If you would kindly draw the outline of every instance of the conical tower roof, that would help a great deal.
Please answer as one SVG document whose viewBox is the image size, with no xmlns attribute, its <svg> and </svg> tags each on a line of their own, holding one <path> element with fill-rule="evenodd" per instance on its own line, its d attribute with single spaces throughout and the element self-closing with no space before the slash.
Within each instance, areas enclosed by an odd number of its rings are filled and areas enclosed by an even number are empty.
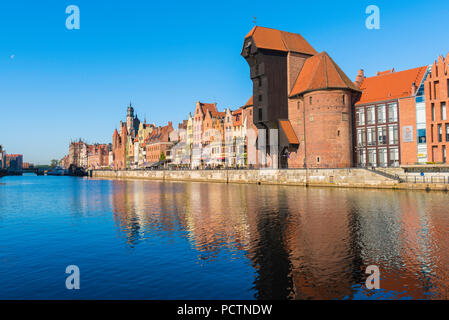
<svg viewBox="0 0 449 320">
<path fill-rule="evenodd" d="M 355 91 L 360 91 L 354 83 L 349 78 L 332 59 L 326 52 L 322 52 L 307 59 L 291 91 L 290 95 L 291 97 L 312 91 L 330 89 L 347 89 Z"/>
</svg>

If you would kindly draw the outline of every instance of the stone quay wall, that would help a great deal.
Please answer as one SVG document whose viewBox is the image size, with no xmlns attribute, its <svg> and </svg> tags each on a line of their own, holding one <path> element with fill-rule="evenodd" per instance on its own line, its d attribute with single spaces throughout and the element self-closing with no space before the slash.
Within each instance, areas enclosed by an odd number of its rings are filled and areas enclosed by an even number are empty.
<svg viewBox="0 0 449 320">
<path fill-rule="evenodd" d="M 92 170 L 92 177 L 96 178 L 117 179 L 144 179 L 149 180 L 172 181 L 209 182 L 230 183 L 261 184 L 312 186 L 347 187 L 370 188 L 398 188 L 399 183 L 395 180 L 364 169 L 356 168 L 350 168 L 346 169 L 272 169 L 250 170 L 139 170 Z"/>
</svg>

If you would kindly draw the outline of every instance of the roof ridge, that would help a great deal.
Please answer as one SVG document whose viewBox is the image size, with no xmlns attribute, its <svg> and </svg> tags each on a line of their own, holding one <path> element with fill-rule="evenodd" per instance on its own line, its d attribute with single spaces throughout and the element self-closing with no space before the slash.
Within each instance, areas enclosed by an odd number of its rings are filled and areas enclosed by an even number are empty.
<svg viewBox="0 0 449 320">
<path fill-rule="evenodd" d="M 333 59 L 328 55 L 327 55 L 330 60 L 331 60 L 332 64 L 334 67 L 338 75 L 338 76 L 342 82 L 346 85 L 348 85 L 345 80 L 345 78 L 344 80 L 340 71 L 342 71 Z M 351 83 L 353 84 L 352 80 Z"/>
<path fill-rule="evenodd" d="M 330 86 L 329 85 L 328 73 L 327 66 L 327 60 L 326 58 L 327 54 L 323 54 L 324 58 L 323 60 L 324 66 L 325 75 L 324 73 L 326 83 L 326 87 Z"/>
<path fill-rule="evenodd" d="M 313 74 L 310 78 L 310 80 L 307 87 L 308 90 L 310 86 L 317 73 L 319 68 L 319 64 L 318 63 L 315 67 L 314 73 Z M 318 54 L 313 56 L 310 58 L 317 57 L 321 54 Z M 311 63 L 314 61 L 310 62 Z"/>
<path fill-rule="evenodd" d="M 280 30 L 276 30 L 280 33 L 280 37 L 283 44 L 286 50 L 289 51 L 289 49 L 287 45 L 286 41 L 284 37 L 284 32 Z"/>
</svg>

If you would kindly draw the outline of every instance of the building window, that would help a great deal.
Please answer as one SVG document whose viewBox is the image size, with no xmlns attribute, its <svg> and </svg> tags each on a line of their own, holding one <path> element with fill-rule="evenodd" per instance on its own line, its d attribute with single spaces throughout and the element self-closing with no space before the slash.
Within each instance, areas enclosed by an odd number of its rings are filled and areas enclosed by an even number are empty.
<svg viewBox="0 0 449 320">
<path fill-rule="evenodd" d="M 426 129 L 419 129 L 417 130 L 418 138 L 418 142 L 419 144 L 423 144 L 426 143 Z"/>
<path fill-rule="evenodd" d="M 432 91 L 432 89 L 431 91 L 432 87 L 430 80 L 429 83 L 429 91 L 428 89 L 429 95 L 429 99 L 432 100 L 432 93 L 431 95 Z M 431 75 L 430 76 L 431 78 Z"/>
<path fill-rule="evenodd" d="M 369 106 L 371 107 L 367 107 L 367 124 L 374 124 L 375 122 L 375 110 L 374 106 Z"/>
<path fill-rule="evenodd" d="M 371 127 L 367 128 L 367 140 L 368 146 L 372 146 L 376 145 L 376 131 L 374 127 Z"/>
<path fill-rule="evenodd" d="M 438 124 L 438 142 L 442 142 L 442 125 L 440 124 Z"/>
<path fill-rule="evenodd" d="M 377 165 L 377 154 L 376 149 L 368 149 L 368 165 L 374 167 Z"/>
<path fill-rule="evenodd" d="M 434 98 L 435 100 L 439 98 L 439 81 L 435 81 L 434 84 Z"/>
<path fill-rule="evenodd" d="M 300 108 L 300 101 L 298 101 L 297 104 L 297 110 L 301 109 Z"/>
<path fill-rule="evenodd" d="M 432 123 L 431 125 L 431 133 L 430 131 L 431 135 L 431 141 L 433 144 L 434 140 L 434 132 L 433 134 L 434 129 L 434 125 Z"/>
<path fill-rule="evenodd" d="M 319 165 L 320 161 L 320 159 L 319 155 L 316 159 L 316 161 Z"/>
<path fill-rule="evenodd" d="M 386 167 L 388 164 L 387 153 L 387 149 L 385 148 L 380 148 L 378 149 L 379 155 L 379 166 L 384 167 Z"/>
<path fill-rule="evenodd" d="M 366 150 L 364 149 L 360 149 L 358 152 L 358 162 L 359 166 L 363 166 L 362 167 L 366 166 Z"/>
<path fill-rule="evenodd" d="M 390 151 L 390 166 L 391 166 L 395 167 L 399 165 L 399 153 L 398 148 L 391 148 Z"/>
<path fill-rule="evenodd" d="M 431 111 L 432 121 L 435 121 L 435 106 L 433 102 L 431 105 Z"/>
<path fill-rule="evenodd" d="M 398 116 L 397 103 L 392 103 L 388 105 L 389 121 L 390 122 L 397 122 L 398 118 Z"/>
<path fill-rule="evenodd" d="M 446 105 L 446 103 L 445 102 L 441 102 L 441 120 L 447 120 Z"/>
<path fill-rule="evenodd" d="M 384 126 L 380 127 L 378 127 L 378 143 L 379 145 L 383 145 L 387 144 L 387 128 Z"/>
<path fill-rule="evenodd" d="M 342 96 L 342 102 L 344 106 L 346 104 L 345 99 L 345 95 Z"/>
<path fill-rule="evenodd" d="M 342 112 L 342 121 L 348 121 L 349 119 L 348 113 L 346 112 Z"/>
<path fill-rule="evenodd" d="M 377 122 L 382 124 L 386 122 L 386 114 L 385 105 L 379 105 L 381 106 L 377 106 Z"/>
<path fill-rule="evenodd" d="M 310 97 L 309 100 L 309 104 L 312 105 L 312 97 Z"/>
<path fill-rule="evenodd" d="M 364 125 L 365 123 L 365 117 L 364 108 L 358 108 L 356 112 L 356 121 L 357 125 Z"/>
<path fill-rule="evenodd" d="M 258 86 L 261 87 L 262 86 L 262 82 L 261 78 L 258 78 Z"/>
<path fill-rule="evenodd" d="M 443 146 L 443 162 L 446 162 L 446 146 Z"/>
<path fill-rule="evenodd" d="M 449 124 L 445 124 L 446 138 L 446 142 L 449 142 Z"/>
<path fill-rule="evenodd" d="M 360 146 L 365 146 L 365 129 L 357 129 L 357 145 Z"/>
<path fill-rule="evenodd" d="M 259 95 L 258 100 L 260 103 L 262 100 L 262 95 Z"/>
<path fill-rule="evenodd" d="M 260 120 L 262 120 L 262 108 L 259 108 L 258 111 L 259 115 L 258 113 L 259 119 Z"/>
<path fill-rule="evenodd" d="M 394 145 L 394 144 L 398 144 L 398 126 L 396 125 L 391 125 L 393 126 L 389 126 L 389 144 Z"/>
</svg>

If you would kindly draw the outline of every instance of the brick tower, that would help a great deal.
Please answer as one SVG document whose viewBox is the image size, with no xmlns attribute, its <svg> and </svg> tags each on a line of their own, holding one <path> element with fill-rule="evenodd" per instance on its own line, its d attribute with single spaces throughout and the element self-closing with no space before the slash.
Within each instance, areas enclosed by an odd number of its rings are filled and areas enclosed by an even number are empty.
<svg viewBox="0 0 449 320">
<path fill-rule="evenodd" d="M 352 140 L 352 108 L 360 93 L 359 89 L 344 73 L 326 52 L 318 53 L 301 35 L 257 26 L 245 37 L 242 53 L 250 67 L 250 76 L 253 82 L 253 101 L 254 105 L 253 120 L 258 129 L 278 129 L 275 135 L 267 134 L 266 147 L 261 149 L 261 135 L 258 139 L 258 152 L 266 154 L 271 160 L 274 167 L 289 168 L 316 167 L 351 167 L 353 163 Z M 276 144 L 278 148 L 271 148 Z"/>
</svg>

